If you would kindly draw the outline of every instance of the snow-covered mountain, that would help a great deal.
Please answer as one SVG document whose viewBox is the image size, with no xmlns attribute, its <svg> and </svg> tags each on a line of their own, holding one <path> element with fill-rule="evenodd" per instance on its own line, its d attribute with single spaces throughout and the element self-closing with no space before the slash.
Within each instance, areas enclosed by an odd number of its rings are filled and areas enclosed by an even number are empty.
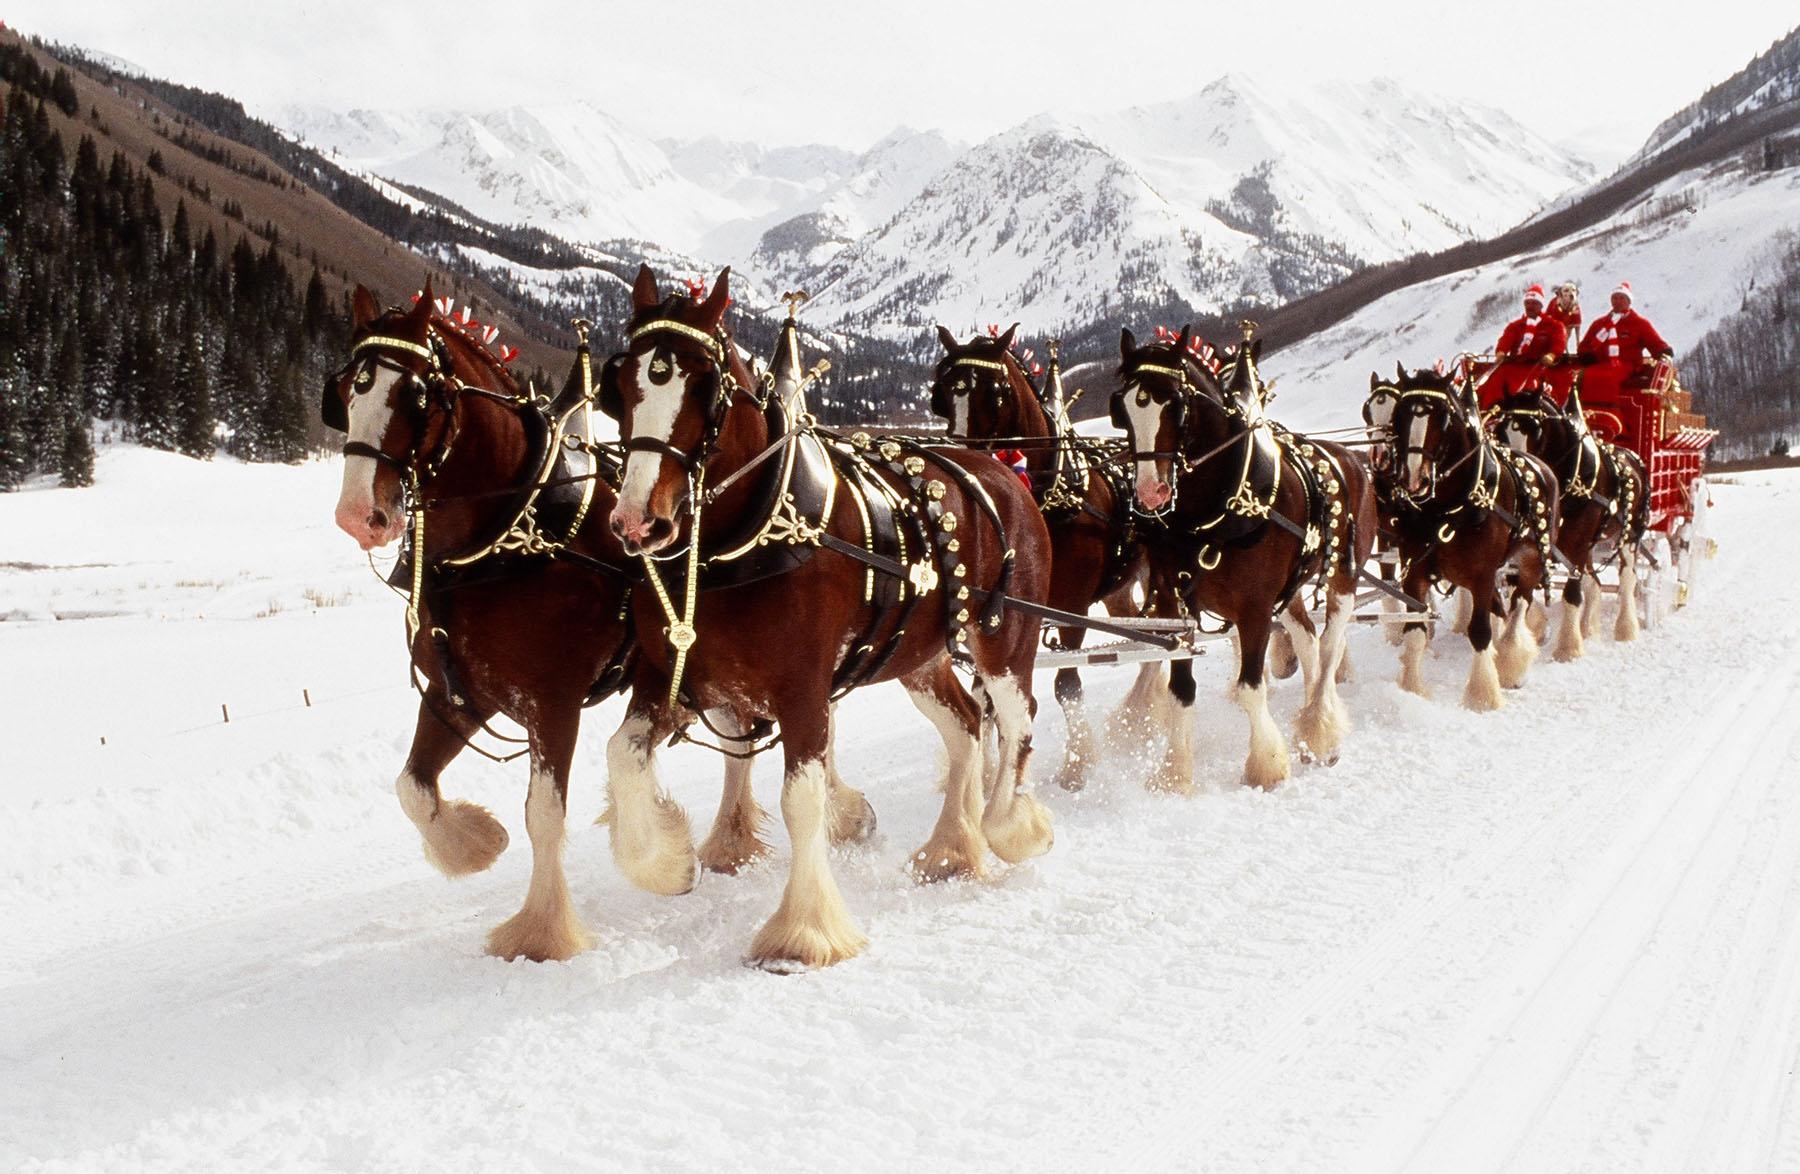
<svg viewBox="0 0 1800 1174">
<path fill-rule="evenodd" d="M 819 312 L 840 325 L 895 333 L 938 319 L 961 322 L 1012 312 L 1053 328 L 1133 305 L 1181 302 L 1202 309 L 1277 303 L 1318 288 L 1357 267 L 1492 234 L 1591 176 L 1591 165 L 1492 110 L 1412 92 L 1389 80 L 1271 93 L 1233 74 L 1180 101 L 1110 112 L 1034 118 L 970 148 L 930 131 L 899 130 L 859 155 L 828 146 L 770 147 L 711 139 L 655 142 L 585 102 L 474 114 L 283 111 L 281 123 L 369 174 L 432 190 L 493 221 L 526 223 L 586 244 L 627 238 L 746 269 L 767 285 L 806 284 L 820 299 Z"/>
<path fill-rule="evenodd" d="M 1699 99 L 1667 119 L 1654 130 L 1634 160 L 1643 160 L 1698 133 L 1729 120 L 1800 99 L 1800 27 L 1781 38 L 1732 77 L 1708 89 Z"/>
</svg>

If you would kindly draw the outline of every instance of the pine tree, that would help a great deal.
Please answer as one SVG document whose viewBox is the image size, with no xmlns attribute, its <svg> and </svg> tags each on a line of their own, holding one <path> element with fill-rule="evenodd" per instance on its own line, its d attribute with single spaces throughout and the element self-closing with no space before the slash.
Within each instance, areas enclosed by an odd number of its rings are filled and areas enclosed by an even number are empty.
<svg viewBox="0 0 1800 1174">
<path fill-rule="evenodd" d="M 215 425 L 210 376 L 199 326 L 190 313 L 183 328 L 181 349 L 176 365 L 174 396 L 176 429 L 175 449 L 185 455 L 201 459 L 210 459 L 215 451 Z"/>
<path fill-rule="evenodd" d="M 64 334 L 55 361 L 53 387 L 62 411 L 60 423 L 62 437 L 58 455 L 58 465 L 62 484 L 72 488 L 93 484 L 94 462 L 89 419 L 83 400 L 82 354 L 79 339 L 79 328 L 72 325 Z"/>
</svg>

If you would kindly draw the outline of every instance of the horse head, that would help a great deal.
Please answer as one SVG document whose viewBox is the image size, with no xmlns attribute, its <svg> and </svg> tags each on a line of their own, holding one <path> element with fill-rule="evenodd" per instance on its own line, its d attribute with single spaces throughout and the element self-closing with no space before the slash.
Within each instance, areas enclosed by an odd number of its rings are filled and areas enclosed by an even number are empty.
<svg viewBox="0 0 1800 1174">
<path fill-rule="evenodd" d="M 1551 397 L 1537 386 L 1510 391 L 1491 411 L 1490 425 L 1494 433 L 1512 449 L 1543 456 L 1548 448 L 1567 438 L 1571 430 L 1569 421 Z"/>
<path fill-rule="evenodd" d="M 405 523 L 404 490 L 431 476 L 446 454 L 453 431 L 453 361 L 442 335 L 433 325 L 433 300 L 429 285 L 411 309 L 379 311 L 372 293 L 359 284 L 352 296 L 353 325 L 349 363 L 326 380 L 321 399 L 321 422 L 346 434 L 343 481 L 336 511 L 336 523 L 369 551 L 398 539 Z"/>
<path fill-rule="evenodd" d="M 622 484 L 609 524 L 630 555 L 653 554 L 675 541 L 681 514 L 691 506 L 694 484 L 716 443 L 734 393 L 752 384 L 721 322 L 730 302 L 729 269 L 722 270 L 709 293 L 697 289 L 662 297 L 649 265 L 642 265 L 633 286 L 633 309 L 627 325 L 627 349 L 612 357 L 602 370 L 599 392 L 600 409 L 618 421 L 626 455 Z"/>
<path fill-rule="evenodd" d="M 1036 391 L 1012 349 L 1019 328 L 1017 323 L 999 336 L 976 336 L 961 344 L 947 328 L 938 326 L 938 338 L 946 353 L 935 368 L 929 397 L 932 413 L 948 421 L 950 435 L 978 439 L 1047 433 Z"/>
<path fill-rule="evenodd" d="M 1447 371 L 1421 369 L 1408 373 L 1398 364 L 1398 384 L 1394 394 L 1388 428 L 1391 445 L 1388 449 L 1386 474 L 1409 496 L 1415 496 L 1436 482 L 1437 477 L 1483 440 L 1478 413 L 1467 387 Z"/>
<path fill-rule="evenodd" d="M 1120 383 L 1110 400 L 1111 422 L 1127 435 L 1135 468 L 1135 507 L 1142 511 L 1161 514 L 1174 508 L 1178 470 L 1186 472 L 1191 448 L 1248 429 L 1238 392 L 1225 389 L 1211 369 L 1190 352 L 1191 327 L 1185 327 L 1174 339 L 1139 347 L 1130 329 L 1121 329 Z"/>
</svg>

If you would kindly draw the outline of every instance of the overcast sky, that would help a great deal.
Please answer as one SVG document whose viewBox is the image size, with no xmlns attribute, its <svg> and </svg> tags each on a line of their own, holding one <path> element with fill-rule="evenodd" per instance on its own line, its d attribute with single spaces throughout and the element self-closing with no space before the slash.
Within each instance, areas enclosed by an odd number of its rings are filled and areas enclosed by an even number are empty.
<svg viewBox="0 0 1800 1174">
<path fill-rule="evenodd" d="M 1635 148 L 1657 122 L 1745 64 L 1795 24 L 1797 8 L 1786 2 L 1494 3 L 1334 0 L 1247 4 L 1042 0 L 1036 3 L 816 0 L 754 4 L 699 0 L 464 3 L 262 3 L 251 0 L 11 0 L 3 19 L 19 30 L 114 53 L 160 76 L 236 96 L 260 113 L 291 101 L 335 107 L 484 108 L 580 98 L 591 100 L 633 127 L 660 136 L 722 135 L 773 144 L 821 141 L 862 148 L 901 123 L 977 140 L 1041 111 L 1108 109 L 1186 96 L 1227 70 L 1273 88 L 1310 78 L 1392 77 L 1414 87 L 1496 105 L 1552 139 L 1601 139 L 1620 154 Z"/>
</svg>

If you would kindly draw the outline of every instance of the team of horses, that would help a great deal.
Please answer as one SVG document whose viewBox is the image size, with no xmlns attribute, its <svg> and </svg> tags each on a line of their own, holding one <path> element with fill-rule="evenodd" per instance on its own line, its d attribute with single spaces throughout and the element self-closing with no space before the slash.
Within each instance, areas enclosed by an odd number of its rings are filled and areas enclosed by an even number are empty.
<svg viewBox="0 0 1800 1174">
<path fill-rule="evenodd" d="M 1537 647 L 1527 614 L 1555 559 L 1570 564 L 1555 656 L 1574 658 L 1597 620 L 1595 568 L 1620 564 L 1619 640 L 1636 635 L 1631 575 L 1647 497 L 1642 469 L 1536 393 L 1513 397 L 1483 420 L 1466 381 L 1433 369 L 1371 379 L 1361 443 L 1291 432 L 1271 418 L 1253 330 L 1219 353 L 1183 329 L 1142 345 L 1124 330 L 1110 412 L 1127 445 L 1123 457 L 1074 432 L 1055 363 L 1041 386 L 1016 349 L 1016 328 L 962 341 L 942 328 L 929 402 L 950 433 L 941 439 L 828 432 L 811 422 L 792 315 L 770 368 L 755 372 L 728 329 L 729 270 L 711 285 L 664 292 L 647 265 L 637 275 L 622 349 L 595 369 L 584 334 L 575 369 L 555 396 L 531 389 L 427 288 L 409 308 L 384 309 L 359 285 L 348 361 L 324 386 L 321 418 L 346 434 L 337 521 L 367 551 L 407 538 L 393 579 L 408 594 L 407 633 L 420 700 L 413 742 L 395 788 L 432 864 L 451 877 L 486 869 L 507 845 L 507 832 L 486 809 L 439 793 L 440 772 L 500 713 L 522 726 L 531 769 L 525 820 L 534 860 L 523 907 L 489 934 L 488 951 L 503 958 L 568 959 L 592 943 L 571 899 L 562 862 L 569 778 L 582 708 L 626 691 L 625 718 L 607 744 L 607 824 L 615 862 L 634 885 L 669 896 L 691 890 L 704 869 L 730 874 L 769 854 L 750 784 L 750 756 L 778 743 L 784 767 L 780 809 L 792 846 L 782 900 L 751 941 L 747 961 L 774 970 L 832 965 L 866 944 L 834 880 L 829 847 L 868 839 L 876 821 L 866 797 L 839 778 L 833 757 L 834 701 L 861 685 L 896 680 L 944 740 L 943 810 L 908 867 L 921 883 L 985 875 L 990 856 L 1015 864 L 1049 851 L 1054 832 L 1028 781 L 1039 641 L 1079 649 L 1093 606 L 1114 616 L 1211 617 L 1230 625 L 1238 655 L 1235 695 L 1250 724 L 1244 781 L 1267 789 L 1290 776 L 1291 746 L 1268 709 L 1268 665 L 1299 667 L 1304 695 L 1292 736 L 1304 759 L 1335 763 L 1350 723 L 1337 687 L 1363 569 L 1378 547 L 1392 551 L 1406 604 L 1400 685 L 1421 694 L 1434 584 L 1465 589 L 1474 659 L 1464 704 L 1490 710 L 1523 681 Z M 1145 664 L 1113 728 L 1155 732 L 1166 749 L 1148 782 L 1175 791 L 1192 789 L 1192 660 Z M 656 780 L 656 749 L 699 728 L 725 756 L 722 802 L 710 832 L 697 847 L 686 815 Z M 1101 757 L 1077 670 L 1061 668 L 1053 687 L 1069 730 L 1056 781 L 1078 790 Z M 596 445 L 585 423 L 594 408 L 618 422 L 619 445 Z"/>
</svg>

